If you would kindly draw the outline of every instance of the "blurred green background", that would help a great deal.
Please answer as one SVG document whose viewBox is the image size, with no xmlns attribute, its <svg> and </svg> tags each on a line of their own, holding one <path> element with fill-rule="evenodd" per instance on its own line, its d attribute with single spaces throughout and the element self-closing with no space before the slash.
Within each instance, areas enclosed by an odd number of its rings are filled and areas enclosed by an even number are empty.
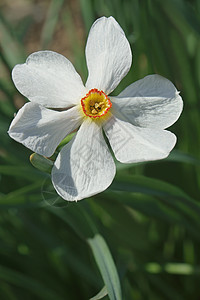
<svg viewBox="0 0 200 300">
<path fill-rule="evenodd" d="M 63 300 L 90 299 L 106 286 L 99 299 L 108 292 L 104 299 L 167 300 L 200 300 L 200 204 L 199 200 L 200 164 L 199 156 L 200 138 L 200 0 L 70 0 L 66 1 L 62 0 L 0 0 L 0 7 L 0 247 L 0 300 L 33 299 Z M 92 198 L 75 203 L 69 203 L 59 198 L 53 190 L 49 175 L 34 168 L 29 161 L 30 151 L 7 136 L 7 130 L 15 112 L 25 103 L 26 99 L 19 94 L 13 85 L 10 74 L 15 64 L 24 62 L 29 53 L 44 49 L 54 50 L 64 55 L 71 60 L 85 82 L 87 76 L 84 49 L 88 32 L 93 21 L 102 15 L 115 17 L 125 32 L 133 51 L 133 64 L 129 73 L 113 94 L 117 94 L 127 85 L 149 74 L 157 73 L 171 80 L 181 92 L 184 102 L 184 110 L 178 122 L 170 128 L 178 137 L 177 145 L 168 158 L 161 161 L 136 165 L 127 165 L 117 164 L 118 170 L 116 178 L 108 190 Z"/>
</svg>

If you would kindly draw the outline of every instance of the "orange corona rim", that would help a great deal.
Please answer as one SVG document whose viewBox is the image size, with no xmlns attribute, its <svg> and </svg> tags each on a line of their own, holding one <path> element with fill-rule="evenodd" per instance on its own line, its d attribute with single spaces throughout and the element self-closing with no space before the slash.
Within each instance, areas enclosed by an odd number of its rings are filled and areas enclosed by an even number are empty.
<svg viewBox="0 0 200 300">
<path fill-rule="evenodd" d="M 109 110 L 112 106 L 112 104 L 110 100 L 106 94 L 102 91 L 97 90 L 99 89 L 93 88 L 95 89 L 91 89 L 86 95 L 86 96 L 81 99 L 81 103 L 82 109 L 85 115 L 91 118 L 100 118 L 106 115 Z"/>
</svg>

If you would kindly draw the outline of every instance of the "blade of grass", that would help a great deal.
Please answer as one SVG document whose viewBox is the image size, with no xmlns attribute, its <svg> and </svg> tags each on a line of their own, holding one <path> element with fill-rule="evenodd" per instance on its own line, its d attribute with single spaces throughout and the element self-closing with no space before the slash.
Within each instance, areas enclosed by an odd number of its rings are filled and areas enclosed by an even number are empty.
<svg viewBox="0 0 200 300">
<path fill-rule="evenodd" d="M 59 16 L 59 14 L 63 6 L 64 0 L 58 0 L 60 1 L 54 0 L 52 0 L 49 7 L 47 14 L 46 20 L 42 30 L 41 37 L 41 45 L 42 49 L 47 48 L 53 37 L 56 27 Z"/>
<path fill-rule="evenodd" d="M 104 286 L 99 293 L 95 296 L 89 299 L 90 300 L 98 300 L 103 298 L 108 294 L 107 290 L 108 289 Z"/>
<path fill-rule="evenodd" d="M 92 239 L 88 239 L 88 242 L 91 248 L 97 264 L 98 266 L 104 281 L 106 287 L 108 292 L 109 298 L 112 300 L 122 300 L 121 288 L 117 270 L 110 252 L 108 247 L 105 241 L 101 235 L 97 234 Z"/>
</svg>

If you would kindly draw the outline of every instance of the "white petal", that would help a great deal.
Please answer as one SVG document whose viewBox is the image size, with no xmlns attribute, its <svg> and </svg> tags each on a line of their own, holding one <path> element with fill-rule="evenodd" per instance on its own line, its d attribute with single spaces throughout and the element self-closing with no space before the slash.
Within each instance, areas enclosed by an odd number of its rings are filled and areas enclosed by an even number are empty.
<svg viewBox="0 0 200 300">
<path fill-rule="evenodd" d="M 118 119 L 113 117 L 104 125 L 104 129 L 114 153 L 116 157 L 120 162 L 125 163 L 129 163 L 147 161 L 151 161 L 161 159 L 167 157 L 174 146 L 176 142 L 176 136 L 172 133 L 168 131 L 162 130 L 153 129 L 136 127 L 129 123 Z"/>
<path fill-rule="evenodd" d="M 77 134 L 67 145 L 63 147 L 56 160 L 52 172 L 52 181 L 55 188 L 59 195 L 63 198 L 70 201 L 77 201 L 101 192 L 107 188 L 111 183 L 115 174 L 115 165 L 103 136 L 101 127 L 99 127 L 95 121 L 85 120 L 81 126 Z"/>
<path fill-rule="evenodd" d="M 147 97 L 162 96 L 167 98 L 171 98 L 172 93 L 178 92 L 177 91 L 175 87 L 172 83 L 172 82 L 165 78 L 157 74 L 153 74 L 145 77 L 133 83 L 123 90 L 123 91 L 117 96 L 122 98 L 129 97 Z"/>
<path fill-rule="evenodd" d="M 26 146 L 26 147 L 39 154 L 49 157 L 52 155 L 59 144 L 65 137 L 80 125 L 82 117 L 77 107 L 74 107 L 66 111 L 60 112 L 54 111 L 43 107 L 36 103 L 27 103 L 20 109 L 11 124 L 8 132 L 10 137 Z"/>
<path fill-rule="evenodd" d="M 80 77 L 69 60 L 63 56 L 55 52 L 49 51 L 40 51 L 32 54 L 28 57 L 25 64 L 17 65 L 13 68 L 12 77 L 14 82 L 18 90 L 31 101 L 38 103 L 44 106 L 57 108 L 68 107 L 77 104 L 80 99 L 87 93 Z"/>
<path fill-rule="evenodd" d="M 127 87 L 118 97 L 112 98 L 111 96 L 111 102 L 113 103 L 113 107 L 120 118 L 128 121 L 134 125 L 142 127 L 154 128 L 163 129 L 168 127 L 172 125 L 179 117 L 182 111 L 183 106 L 183 102 L 181 97 L 173 84 L 168 80 L 158 75 L 150 75 L 136 82 Z"/>
<path fill-rule="evenodd" d="M 103 91 L 107 94 L 111 93 L 116 87 L 129 70 L 131 65 L 132 60 L 132 56 L 130 46 L 128 41 L 122 29 L 113 17 L 105 18 L 107 17 L 103 17 L 95 21 L 93 25 L 90 30 L 86 47 L 86 57 L 89 74 L 88 79 L 86 85 L 89 89 L 96 88 Z"/>
</svg>

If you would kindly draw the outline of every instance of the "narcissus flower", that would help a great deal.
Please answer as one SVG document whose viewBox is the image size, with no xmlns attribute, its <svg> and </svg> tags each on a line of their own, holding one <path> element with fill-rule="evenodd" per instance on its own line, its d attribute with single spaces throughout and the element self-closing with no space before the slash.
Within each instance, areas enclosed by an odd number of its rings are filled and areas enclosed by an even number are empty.
<svg viewBox="0 0 200 300">
<path fill-rule="evenodd" d="M 174 123 L 178 118 L 182 110 L 182 100 L 174 85 L 168 80 L 158 75 L 150 75 L 130 85 L 117 96 L 109 96 L 129 70 L 132 62 L 132 56 L 130 46 L 122 29 L 113 17 L 102 17 L 93 24 L 90 30 L 86 46 L 86 58 L 88 70 L 88 78 L 84 87 L 80 77 L 69 60 L 57 53 L 50 51 L 40 51 L 30 55 L 25 64 L 15 66 L 12 73 L 13 80 L 18 90 L 31 101 L 23 106 L 19 111 L 12 122 L 8 132 L 10 136 L 36 153 L 49 157 L 54 153 L 58 145 L 68 134 L 77 129 L 77 133 L 69 143 L 62 148 L 55 161 L 51 176 L 53 184 L 58 194 L 66 200 L 75 201 L 94 195 L 106 189 L 111 183 L 115 175 L 116 169 L 113 159 L 103 135 L 103 131 L 107 137 L 111 147 L 117 160 L 124 163 L 131 163 L 156 160 L 166 158 L 176 143 L 176 136 L 165 129 Z M 61 107 L 62 111 L 55 110 Z"/>
</svg>

